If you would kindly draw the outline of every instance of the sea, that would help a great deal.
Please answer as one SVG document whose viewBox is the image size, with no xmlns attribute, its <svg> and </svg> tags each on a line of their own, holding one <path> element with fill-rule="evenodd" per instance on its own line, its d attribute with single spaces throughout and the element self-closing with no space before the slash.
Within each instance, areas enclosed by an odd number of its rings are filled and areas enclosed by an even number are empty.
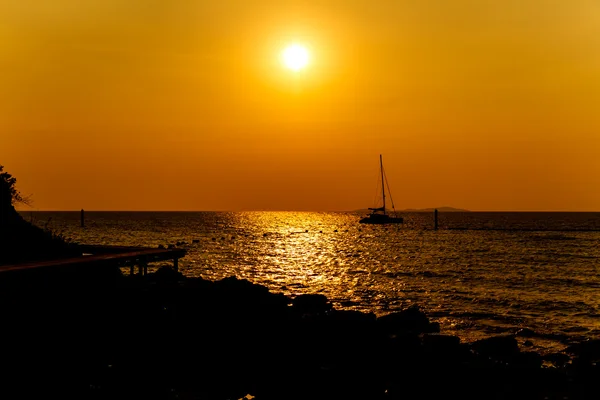
<svg viewBox="0 0 600 400">
<path fill-rule="evenodd" d="M 185 276 L 214 280 L 232 276 L 265 286 L 273 293 L 282 293 L 291 297 L 309 293 L 326 295 L 336 309 L 370 312 L 380 316 L 416 305 L 441 326 L 441 333 L 459 336 L 464 343 L 496 335 L 516 335 L 522 347 L 544 354 L 563 350 L 571 343 L 600 337 L 600 213 L 552 212 L 438 212 L 438 230 L 434 229 L 434 212 L 403 212 L 404 223 L 399 225 L 366 225 L 357 223 L 363 214 L 356 212 L 85 212 L 85 227 L 80 225 L 80 212 L 21 212 L 24 218 L 71 241 L 84 244 L 157 247 L 170 245 L 187 250 L 187 254 L 180 262 L 180 270 Z"/>
</svg>

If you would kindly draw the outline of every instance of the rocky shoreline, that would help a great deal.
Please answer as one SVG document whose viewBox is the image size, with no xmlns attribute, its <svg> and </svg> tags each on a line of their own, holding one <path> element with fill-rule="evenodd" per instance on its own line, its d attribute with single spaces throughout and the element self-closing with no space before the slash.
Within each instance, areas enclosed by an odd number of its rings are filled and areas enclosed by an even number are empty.
<svg viewBox="0 0 600 400">
<path fill-rule="evenodd" d="M 562 353 L 543 355 L 521 349 L 514 336 L 496 336 L 468 344 L 453 336 L 439 334 L 439 326 L 416 307 L 380 317 L 360 312 L 336 310 L 323 295 L 303 295 L 293 298 L 269 292 L 267 288 L 233 277 L 214 282 L 196 278 L 187 278 L 167 267 L 162 267 L 156 273 L 145 276 L 123 276 L 118 268 L 80 271 L 55 271 L 51 274 L 29 273 L 2 280 L 0 294 L 1 336 L 6 347 L 0 360 L 4 381 L 0 390 L 27 398 L 50 393 L 81 398 L 222 399 L 391 399 L 444 397 L 510 399 L 585 399 L 598 397 L 597 381 L 600 376 L 600 341 L 587 341 L 571 346 Z"/>
</svg>

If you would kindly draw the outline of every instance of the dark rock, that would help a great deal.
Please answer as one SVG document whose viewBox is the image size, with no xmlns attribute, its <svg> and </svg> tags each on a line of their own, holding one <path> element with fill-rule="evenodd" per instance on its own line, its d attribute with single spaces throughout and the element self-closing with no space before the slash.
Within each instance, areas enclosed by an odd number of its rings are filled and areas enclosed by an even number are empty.
<svg viewBox="0 0 600 400">
<path fill-rule="evenodd" d="M 567 363 L 571 361 L 570 357 L 567 355 L 563 353 L 551 353 L 543 356 L 543 360 L 551 363 L 557 367 L 564 367 Z"/>
<path fill-rule="evenodd" d="M 512 356 L 509 361 L 510 366 L 521 368 L 535 369 L 539 369 L 542 365 L 543 360 L 542 356 L 537 353 L 533 352 L 520 352 Z"/>
<path fill-rule="evenodd" d="M 460 342 L 460 338 L 456 336 L 438 334 L 434 333 L 430 333 L 423 335 L 422 340 L 423 346 L 429 350 L 436 351 L 455 348 L 459 348 L 461 343 Z"/>
<path fill-rule="evenodd" d="M 532 330 L 528 328 L 521 328 L 523 329 L 519 329 L 515 334 L 517 336 L 521 337 L 525 337 L 530 338 L 536 336 L 536 333 Z"/>
<path fill-rule="evenodd" d="M 518 343 L 514 336 L 510 336 L 497 336 L 479 340 L 471 344 L 471 348 L 479 355 L 495 359 L 505 359 L 513 356 L 519 353 Z"/>
<path fill-rule="evenodd" d="M 359 346 L 365 345 L 365 343 L 358 343 L 358 341 L 368 341 L 367 337 L 372 337 L 375 332 L 376 317 L 374 313 L 364 313 L 357 311 L 352 311 L 346 310 L 342 311 L 338 310 L 332 310 L 326 314 L 330 322 L 340 334 L 347 338 L 352 338 L 353 342 L 348 345 L 355 349 Z"/>
<path fill-rule="evenodd" d="M 377 321 L 378 326 L 385 332 L 389 334 L 395 334 L 403 332 L 407 332 L 419 334 L 426 333 L 436 333 L 440 331 L 439 324 L 430 322 L 427 316 L 416 306 L 412 306 L 402 311 L 393 313 L 378 318 Z"/>
<path fill-rule="evenodd" d="M 600 361 L 600 339 L 593 339 L 570 345 L 564 351 L 570 354 L 579 359 L 579 361 L 590 362 Z"/>
<path fill-rule="evenodd" d="M 267 288 L 263 286 L 254 284 L 246 279 L 238 279 L 237 277 L 231 276 L 223 279 L 215 283 L 215 289 L 219 290 L 223 294 L 229 297 L 241 298 L 246 300 L 247 302 L 251 302 L 256 298 L 269 295 L 269 292 Z M 244 304 L 240 304 L 241 307 Z"/>
<path fill-rule="evenodd" d="M 446 363 L 446 364 L 468 359 L 470 355 L 468 346 L 461 344 L 459 337 L 448 335 L 443 335 L 435 333 L 423 334 L 422 341 L 423 349 L 430 359 L 434 359 Z"/>
<path fill-rule="evenodd" d="M 230 312 L 234 312 L 239 314 L 244 313 L 248 314 L 247 317 L 258 314 L 262 314 L 266 316 L 275 309 L 281 310 L 286 308 L 290 301 L 290 299 L 281 294 L 273 294 L 266 287 L 252 283 L 245 279 L 239 279 L 235 277 L 229 277 L 215 282 L 214 289 L 217 293 L 221 305 L 226 305 Z"/>
<path fill-rule="evenodd" d="M 404 332 L 393 336 L 385 342 L 385 346 L 380 350 L 385 353 L 381 355 L 384 362 L 389 365 L 386 368 L 399 364 L 408 369 L 412 364 L 425 362 L 423 355 L 424 350 L 420 339 L 418 335 L 408 332 Z"/>
<path fill-rule="evenodd" d="M 161 284 L 172 284 L 176 283 L 185 279 L 185 277 L 182 273 L 175 271 L 173 267 L 167 266 L 160 266 L 154 273 L 150 275 L 150 279 L 155 282 Z"/>
<path fill-rule="evenodd" d="M 324 314 L 332 310 L 332 306 L 326 296 L 319 294 L 304 294 L 296 297 L 292 302 L 294 309 L 301 314 Z"/>
<path fill-rule="evenodd" d="M 368 324 L 374 324 L 376 321 L 376 315 L 373 313 L 364 313 L 359 311 L 347 310 L 332 310 L 330 317 L 332 320 L 340 322 L 354 322 Z"/>
</svg>

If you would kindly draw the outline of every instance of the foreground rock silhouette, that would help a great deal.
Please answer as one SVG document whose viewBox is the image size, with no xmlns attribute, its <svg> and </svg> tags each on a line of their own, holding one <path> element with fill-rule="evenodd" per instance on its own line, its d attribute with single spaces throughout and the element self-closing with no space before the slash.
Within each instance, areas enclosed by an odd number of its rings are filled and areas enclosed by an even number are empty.
<svg viewBox="0 0 600 400">
<path fill-rule="evenodd" d="M 470 344 L 462 343 L 458 337 L 438 334 L 439 327 L 416 307 L 378 318 L 373 314 L 336 310 L 323 295 L 303 295 L 292 299 L 245 280 L 230 278 L 215 282 L 186 277 L 164 266 L 149 276 L 124 276 L 117 270 L 91 270 L 57 276 L 28 273 L 2 280 L 0 295 L 1 337 L 4 350 L 0 360 L 3 394 L 17 393 L 24 399 L 51 393 L 82 398 L 113 399 L 137 398 L 156 399 L 239 399 L 249 394 L 259 399 L 390 399 L 455 397 L 473 399 L 577 399 L 597 398 L 599 344 L 590 342 L 575 346 L 552 368 L 542 368 L 543 359 L 540 355 L 520 350 L 513 336 L 494 337 Z"/>
</svg>

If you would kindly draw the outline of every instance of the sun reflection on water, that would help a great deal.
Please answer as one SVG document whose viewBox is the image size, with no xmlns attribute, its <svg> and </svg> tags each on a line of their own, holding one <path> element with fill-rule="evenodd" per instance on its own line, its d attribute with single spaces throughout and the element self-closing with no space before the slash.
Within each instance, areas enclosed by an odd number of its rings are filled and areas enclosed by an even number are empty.
<svg viewBox="0 0 600 400">
<path fill-rule="evenodd" d="M 339 219 L 333 218 L 327 213 L 289 213 L 285 212 L 269 213 L 239 213 L 239 220 L 232 223 L 238 226 L 245 226 L 249 229 L 255 231 L 256 242 L 260 256 L 260 263 L 268 265 L 263 272 L 257 271 L 261 278 L 269 282 L 278 284 L 281 290 L 287 294 L 292 295 L 304 293 L 308 287 L 313 293 L 330 292 L 327 287 L 331 288 L 343 284 L 345 272 L 345 262 L 340 257 L 341 252 L 340 248 L 346 244 L 339 234 Z"/>
</svg>

